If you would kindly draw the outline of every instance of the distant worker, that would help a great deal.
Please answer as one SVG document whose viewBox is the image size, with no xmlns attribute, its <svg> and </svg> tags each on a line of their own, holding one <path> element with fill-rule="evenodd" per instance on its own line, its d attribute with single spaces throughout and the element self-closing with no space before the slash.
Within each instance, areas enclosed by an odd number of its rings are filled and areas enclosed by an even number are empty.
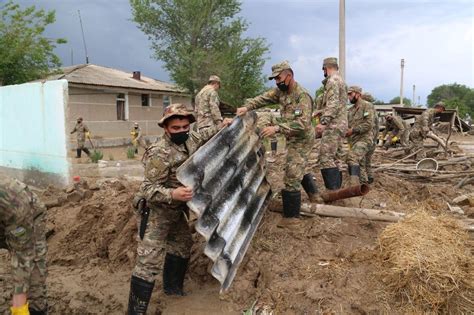
<svg viewBox="0 0 474 315">
<path fill-rule="evenodd" d="M 416 154 L 416 156 L 418 159 L 427 157 L 423 147 L 423 140 L 427 138 L 429 132 L 432 131 L 432 124 L 433 126 L 435 116 L 445 111 L 445 104 L 442 102 L 438 102 L 435 106 L 424 111 L 421 115 L 417 117 L 415 122 L 409 134 L 410 145 L 409 146 L 411 154 L 421 149 L 421 151 Z"/>
<path fill-rule="evenodd" d="M 395 144 L 399 141 L 403 147 L 407 147 L 409 142 L 409 138 L 410 128 L 409 123 L 404 120 L 398 115 L 394 115 L 390 113 L 385 116 L 385 128 L 382 134 L 382 138 L 384 141 L 383 147 L 386 149 Z"/>
<path fill-rule="evenodd" d="M 369 182 L 367 178 L 361 176 L 366 176 L 365 172 L 361 173 L 360 165 L 364 163 L 366 156 L 372 147 L 374 139 L 374 113 L 373 106 L 368 102 L 362 99 L 362 89 L 357 86 L 351 86 L 348 90 L 348 98 L 351 104 L 353 104 L 348 111 L 348 124 L 349 128 L 346 133 L 346 137 L 348 137 L 349 149 L 346 160 L 350 177 L 350 185 L 356 185 Z"/>
<path fill-rule="evenodd" d="M 138 147 L 140 146 L 141 142 L 140 143 L 142 134 L 138 123 L 136 121 L 134 124 L 134 128 L 132 129 L 130 133 L 132 138 L 132 144 L 135 150 L 135 154 L 138 154 Z"/>
<path fill-rule="evenodd" d="M 283 204 L 283 219 L 278 226 L 289 227 L 299 225 L 295 218 L 300 217 L 301 199 L 301 186 L 305 189 L 311 201 L 318 201 L 318 191 L 312 173 L 305 174 L 306 165 L 314 140 L 314 130 L 311 124 L 312 106 L 312 99 L 308 92 L 294 78 L 294 72 L 286 60 L 272 66 L 272 73 L 268 80 L 275 79 L 276 87 L 252 99 L 247 100 L 244 106 L 237 109 L 237 115 L 243 115 L 252 110 L 274 104 L 280 104 L 280 112 L 281 118 L 273 125 L 263 128 L 261 135 L 265 137 L 272 137 L 275 133 L 279 133 L 286 137 L 287 151 L 287 156 L 285 165 L 284 188 L 281 192 Z"/>
<path fill-rule="evenodd" d="M 197 119 L 196 123 L 197 127 L 197 131 L 201 134 L 203 141 L 207 141 L 221 129 L 232 121 L 231 119 L 223 119 L 219 108 L 220 100 L 218 95 L 218 91 L 221 86 L 221 79 L 215 75 L 211 75 L 207 85 L 202 88 L 200 92 L 196 96 L 196 105 Z"/>
<path fill-rule="evenodd" d="M 379 132 L 379 119 L 375 107 L 373 103 L 375 100 L 371 94 L 365 91 L 362 95 L 362 99 L 368 102 L 370 110 L 373 112 L 374 122 L 373 136 L 373 141 L 372 145 L 367 153 L 360 166 L 361 168 L 361 178 L 363 179 L 367 178 L 367 183 L 371 185 L 374 181 L 374 174 L 372 168 L 372 163 L 371 165 L 373 155 L 374 155 L 378 140 Z"/>
<path fill-rule="evenodd" d="M 163 116 L 158 125 L 164 129 L 164 136 L 156 143 L 149 147 L 148 154 L 145 158 L 145 178 L 134 201 L 134 205 L 139 211 L 141 215 L 139 222 L 139 238 L 137 252 L 137 260 L 132 273 L 128 310 L 128 314 L 145 314 L 151 297 L 156 277 L 163 276 L 163 292 L 168 295 L 184 295 L 183 288 L 184 280 L 193 243 L 187 220 L 190 211 L 185 203 L 193 198 L 192 188 L 183 186 L 176 178 L 176 170 L 182 164 L 196 151 L 201 144 L 200 134 L 194 131 L 190 132 L 190 124 L 195 121 L 195 116 L 181 104 L 172 104 L 165 109 Z"/>
<path fill-rule="evenodd" d="M 321 104 L 321 113 L 319 123 L 316 127 L 316 134 L 321 137 L 321 141 L 319 153 L 319 164 L 326 189 L 331 190 L 335 190 L 341 188 L 342 182 L 342 177 L 337 163 L 338 159 L 342 152 L 343 139 L 347 128 L 347 111 L 346 106 L 347 96 L 345 83 L 338 71 L 337 57 L 330 57 L 324 59 L 322 68 L 325 78 L 322 82 L 324 86 L 324 91 Z"/>
<path fill-rule="evenodd" d="M 81 158 L 81 151 L 83 151 L 89 156 L 90 156 L 90 152 L 89 151 L 85 146 L 86 137 L 90 139 L 90 133 L 89 129 L 83 121 L 83 117 L 79 117 L 76 124 L 74 128 L 71 132 L 71 134 L 77 132 L 77 147 L 76 151 L 77 153 L 76 158 Z"/>
<path fill-rule="evenodd" d="M 11 315 L 22 315 L 26 314 L 39 315 L 47 314 L 47 301 L 46 282 L 47 272 L 46 261 L 47 245 L 45 233 L 45 221 L 46 209 L 35 194 L 24 184 L 15 179 L 0 175 L 0 248 L 5 248 L 9 250 L 11 255 L 12 269 L 13 293 Z"/>
</svg>

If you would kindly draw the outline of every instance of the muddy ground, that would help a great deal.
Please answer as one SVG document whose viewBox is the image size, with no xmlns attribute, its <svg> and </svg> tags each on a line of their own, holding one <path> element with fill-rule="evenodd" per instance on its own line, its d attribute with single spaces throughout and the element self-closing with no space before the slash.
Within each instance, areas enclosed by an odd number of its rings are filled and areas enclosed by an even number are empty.
<svg viewBox="0 0 474 315">
<path fill-rule="evenodd" d="M 387 298 L 378 272 L 379 268 L 377 237 L 388 223 L 374 222 L 367 220 L 331 218 L 303 218 L 301 228 L 297 231 L 277 228 L 280 214 L 267 211 L 229 292 L 219 296 L 219 283 L 209 273 L 212 262 L 202 254 L 203 240 L 196 232 L 190 267 L 185 283 L 187 297 L 171 298 L 161 294 L 161 280 L 156 283 L 149 314 L 239 314 L 248 309 L 268 314 L 272 311 L 276 314 L 401 314 L 396 301 Z M 140 182 L 122 178 L 109 179 L 83 178 L 89 185 L 78 195 L 72 196 L 53 188 L 39 192 L 43 200 L 50 205 L 47 214 L 48 225 L 49 300 L 50 314 L 124 314 L 127 305 L 130 274 L 134 264 L 136 244 L 136 218 L 129 204 Z M 368 196 L 342 202 L 347 206 L 392 210 L 409 213 L 421 207 L 433 214 L 447 213 L 446 202 L 463 193 L 472 192 L 473 185 L 457 190 L 452 185 L 409 182 L 396 177 L 379 174 Z M 9 300 L 7 253 L 0 254 L 0 304 Z M 269 179 L 275 192 L 281 188 L 283 153 L 279 153 L 277 162 L 269 165 Z M 321 177 L 317 174 L 317 183 L 322 183 Z M 466 212 L 472 214 L 472 208 L 466 208 Z"/>
</svg>

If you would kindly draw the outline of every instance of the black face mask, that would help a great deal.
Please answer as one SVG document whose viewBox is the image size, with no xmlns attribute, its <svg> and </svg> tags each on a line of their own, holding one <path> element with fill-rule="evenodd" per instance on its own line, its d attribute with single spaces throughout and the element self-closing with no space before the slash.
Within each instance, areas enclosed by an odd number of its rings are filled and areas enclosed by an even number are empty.
<svg viewBox="0 0 474 315">
<path fill-rule="evenodd" d="M 327 78 L 328 76 L 327 70 L 325 68 L 324 70 L 324 77 Z"/>
<path fill-rule="evenodd" d="M 285 92 L 289 90 L 289 85 L 288 85 L 284 82 L 287 80 L 285 79 L 289 76 L 287 75 L 284 80 L 276 84 L 279 90 Z"/>
<path fill-rule="evenodd" d="M 351 105 L 352 104 L 356 104 L 358 100 L 358 98 L 354 97 L 351 99 L 350 100 Z"/>
<path fill-rule="evenodd" d="M 82 121 L 81 120 L 77 120 L 77 122 L 79 125 Z"/>
<path fill-rule="evenodd" d="M 171 133 L 170 134 L 170 138 L 172 142 L 178 145 L 184 144 L 187 140 L 189 136 L 189 131 L 183 131 L 185 132 Z"/>
<path fill-rule="evenodd" d="M 133 127 L 136 129 L 138 129 L 138 127 Z"/>
</svg>

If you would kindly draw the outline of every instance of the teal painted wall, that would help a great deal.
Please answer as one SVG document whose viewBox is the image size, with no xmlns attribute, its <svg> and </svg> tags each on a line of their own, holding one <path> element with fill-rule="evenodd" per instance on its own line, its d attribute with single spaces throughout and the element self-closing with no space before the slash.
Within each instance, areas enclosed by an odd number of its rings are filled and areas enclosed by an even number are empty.
<svg viewBox="0 0 474 315">
<path fill-rule="evenodd" d="M 69 166 L 67 158 L 65 124 L 65 109 L 67 105 L 68 85 L 66 80 L 31 83 L 0 87 L 0 166 L 24 170 L 33 169 L 61 176 L 67 182 L 69 175 Z"/>
</svg>

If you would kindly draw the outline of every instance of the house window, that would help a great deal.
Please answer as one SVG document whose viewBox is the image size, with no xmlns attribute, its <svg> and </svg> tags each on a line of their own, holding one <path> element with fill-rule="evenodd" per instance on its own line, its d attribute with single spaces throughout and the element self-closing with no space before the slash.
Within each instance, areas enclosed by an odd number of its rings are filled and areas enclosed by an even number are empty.
<svg viewBox="0 0 474 315">
<path fill-rule="evenodd" d="M 171 97 L 167 95 L 163 95 L 163 106 L 166 107 L 170 105 L 171 103 Z"/>
<path fill-rule="evenodd" d="M 141 102 L 142 106 L 150 106 L 150 94 L 141 94 Z"/>
</svg>

